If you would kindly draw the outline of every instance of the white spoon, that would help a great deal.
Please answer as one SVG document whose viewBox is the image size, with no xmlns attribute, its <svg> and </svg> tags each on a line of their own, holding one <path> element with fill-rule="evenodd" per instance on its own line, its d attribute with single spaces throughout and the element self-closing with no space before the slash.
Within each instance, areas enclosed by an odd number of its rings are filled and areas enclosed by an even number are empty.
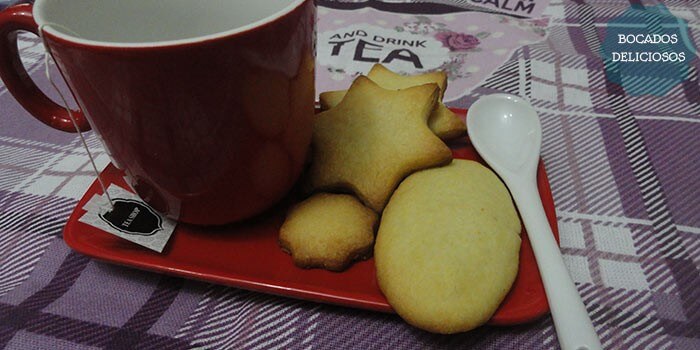
<svg viewBox="0 0 700 350">
<path fill-rule="evenodd" d="M 559 249 L 547 220 L 537 188 L 536 175 L 539 160 L 542 133 L 539 119 L 536 112 L 529 103 L 516 96 L 504 94 L 493 94 L 479 99 L 469 108 L 467 120 L 468 133 L 472 143 L 478 152 L 491 167 L 502 179 L 510 190 L 526 229 L 534 252 L 541 275 L 560 344 L 563 350 L 593 350 L 602 348 L 593 326 L 576 288 L 567 271 Z"/>
</svg>

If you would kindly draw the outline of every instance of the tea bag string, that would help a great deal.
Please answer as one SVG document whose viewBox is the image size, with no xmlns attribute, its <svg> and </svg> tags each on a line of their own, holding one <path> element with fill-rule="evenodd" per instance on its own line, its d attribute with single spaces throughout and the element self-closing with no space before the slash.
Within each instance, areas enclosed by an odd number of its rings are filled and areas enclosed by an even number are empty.
<svg viewBox="0 0 700 350">
<path fill-rule="evenodd" d="M 114 205 L 110 195 L 100 175 L 93 157 L 90 151 L 86 141 L 81 131 L 80 130 L 71 110 L 68 106 L 67 100 L 56 85 L 51 76 L 49 67 L 50 53 L 49 49 L 43 34 L 43 28 L 48 24 L 44 24 L 39 27 L 38 33 L 45 50 L 44 57 L 45 71 L 45 75 L 51 85 L 60 98 L 64 108 L 65 108 L 70 119 L 80 139 L 83 146 L 87 153 L 95 175 L 102 189 L 108 200 L 111 209 L 114 209 Z"/>
</svg>

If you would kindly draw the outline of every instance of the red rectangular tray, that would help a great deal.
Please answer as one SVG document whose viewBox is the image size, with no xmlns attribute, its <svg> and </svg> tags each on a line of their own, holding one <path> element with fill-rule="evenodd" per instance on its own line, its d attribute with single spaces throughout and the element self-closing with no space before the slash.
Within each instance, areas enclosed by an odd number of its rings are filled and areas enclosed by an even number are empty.
<svg viewBox="0 0 700 350">
<path fill-rule="evenodd" d="M 77 221 L 85 212 L 82 208 L 93 195 L 103 193 L 96 180 L 79 202 L 64 228 L 64 240 L 74 250 L 100 260 L 131 267 L 283 296 L 384 312 L 393 312 L 377 285 L 373 259 L 356 263 L 346 271 L 339 273 L 316 269 L 302 269 L 295 266 L 290 257 L 278 247 L 278 231 L 283 221 L 288 207 L 296 201 L 290 197 L 264 214 L 242 223 L 213 228 L 179 224 L 162 255 Z M 509 325 L 529 322 L 547 313 L 548 307 L 544 290 L 529 241 L 523 227 L 519 273 L 511 291 L 489 323 L 493 325 Z M 538 171 L 538 187 L 554 235 L 558 237 L 554 205 L 547 177 L 541 161 Z M 483 162 L 465 138 L 451 145 L 455 157 Z M 112 183 L 128 189 L 121 172 L 111 164 L 100 174 L 108 187 Z M 452 109 L 462 117 L 466 114 L 465 110 Z"/>
</svg>

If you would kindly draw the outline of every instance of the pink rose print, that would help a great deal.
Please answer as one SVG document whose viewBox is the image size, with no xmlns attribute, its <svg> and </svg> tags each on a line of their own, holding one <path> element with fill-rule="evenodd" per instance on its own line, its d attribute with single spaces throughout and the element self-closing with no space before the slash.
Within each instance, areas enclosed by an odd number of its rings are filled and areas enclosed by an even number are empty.
<svg viewBox="0 0 700 350">
<path fill-rule="evenodd" d="M 443 32 L 438 32 L 435 36 L 436 39 L 442 42 L 443 46 L 448 48 L 452 51 L 464 51 L 469 50 L 475 48 L 480 44 L 480 40 L 474 36 L 462 33 L 458 33 L 449 31 L 445 31 Z"/>
</svg>

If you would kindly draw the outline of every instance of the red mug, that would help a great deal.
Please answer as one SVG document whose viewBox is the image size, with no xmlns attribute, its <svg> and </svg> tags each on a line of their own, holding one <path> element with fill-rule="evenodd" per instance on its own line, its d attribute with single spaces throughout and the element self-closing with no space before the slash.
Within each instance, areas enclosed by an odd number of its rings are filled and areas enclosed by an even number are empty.
<svg viewBox="0 0 700 350">
<path fill-rule="evenodd" d="M 72 112 L 81 131 L 92 128 L 102 139 L 115 165 L 124 171 L 129 183 L 143 199 L 156 209 L 182 222 L 204 225 L 220 225 L 251 217 L 274 205 L 289 191 L 301 173 L 310 143 L 314 110 L 314 49 L 316 12 L 313 0 L 285 0 L 244 2 L 224 0 L 212 1 L 115 0 L 111 1 L 76 0 L 72 1 L 36 0 L 34 5 L 17 5 L 0 12 L 0 75 L 13 96 L 33 115 L 45 124 L 64 131 L 75 131 L 67 111 L 47 98 L 31 80 L 21 64 L 16 44 L 16 31 L 27 30 L 41 36 L 81 110 Z"/>
</svg>

